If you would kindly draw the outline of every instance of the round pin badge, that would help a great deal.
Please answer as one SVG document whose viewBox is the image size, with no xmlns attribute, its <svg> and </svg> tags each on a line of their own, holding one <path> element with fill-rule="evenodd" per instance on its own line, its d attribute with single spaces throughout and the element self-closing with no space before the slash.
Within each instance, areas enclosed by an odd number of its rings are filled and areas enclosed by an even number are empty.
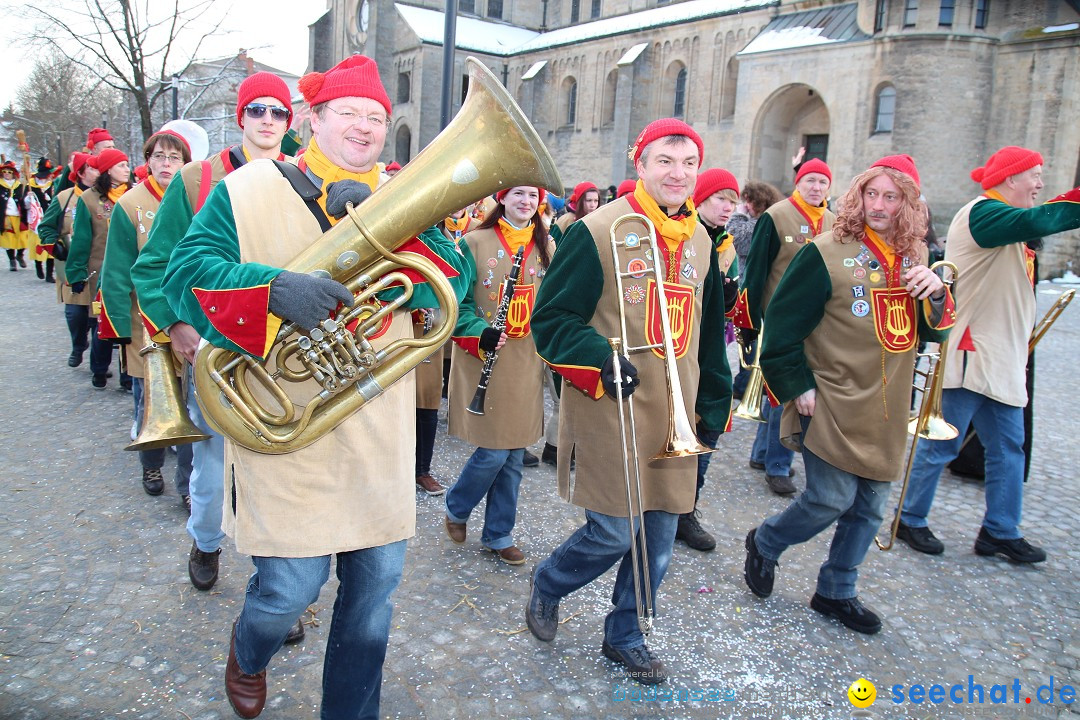
<svg viewBox="0 0 1080 720">
<path fill-rule="evenodd" d="M 870 281 L 873 283 L 877 283 L 881 281 L 882 277 L 881 272 L 872 272 L 869 276 Z"/>
<path fill-rule="evenodd" d="M 868 302 L 860 299 L 853 302 L 851 308 L 853 315 L 857 317 L 864 317 L 870 313 L 870 306 Z"/>
<path fill-rule="evenodd" d="M 644 301 L 646 297 L 645 289 L 639 285 L 633 284 L 624 288 L 624 298 L 626 302 L 633 305 L 638 304 Z"/>
<path fill-rule="evenodd" d="M 853 271 L 853 276 L 857 279 L 865 279 L 867 274 L 866 269 L 861 267 L 856 267 Z"/>
<path fill-rule="evenodd" d="M 626 248 L 637 248 L 640 244 L 640 238 L 637 234 L 633 233 L 628 233 L 624 239 L 624 244 Z"/>
<path fill-rule="evenodd" d="M 492 257 L 487 260 L 487 266 L 490 268 L 494 268 L 497 266 L 498 262 L 496 258 Z"/>
<path fill-rule="evenodd" d="M 633 278 L 642 278 L 646 273 L 648 267 L 644 260 L 637 258 L 629 260 L 627 267 L 627 271 Z"/>
</svg>

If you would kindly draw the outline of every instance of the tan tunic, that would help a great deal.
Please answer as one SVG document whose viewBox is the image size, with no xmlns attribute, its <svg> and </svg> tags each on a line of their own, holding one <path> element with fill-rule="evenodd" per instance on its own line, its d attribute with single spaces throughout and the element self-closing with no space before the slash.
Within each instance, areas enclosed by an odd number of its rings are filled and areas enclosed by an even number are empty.
<svg viewBox="0 0 1080 720">
<path fill-rule="evenodd" d="M 455 344 L 452 351 L 451 376 L 448 399 L 450 433 L 471 445 L 492 449 L 518 449 L 534 444 L 543 434 L 543 412 L 544 364 L 537 354 L 529 323 L 543 273 L 538 254 L 534 246 L 525 257 L 507 321 L 507 340 L 493 368 L 486 394 L 484 415 L 474 415 L 466 409 L 473 399 L 484 362 Z M 501 297 L 501 280 L 510 274 L 513 256 L 492 228 L 469 232 L 464 238 L 477 264 L 477 277 L 472 290 L 476 308 L 490 324 L 494 319 Z M 490 270 L 492 281 L 489 288 L 483 284 Z"/>
<path fill-rule="evenodd" d="M 560 230 L 561 234 L 565 234 L 570 225 L 577 221 L 576 213 L 569 211 L 558 217 L 554 222 L 554 225 Z"/>
<path fill-rule="evenodd" d="M 1010 406 L 1021 407 L 1027 405 L 1026 373 L 1028 340 L 1035 321 L 1036 303 L 1026 269 L 1024 243 L 1018 242 L 992 248 L 982 248 L 973 239 L 969 226 L 970 211 L 975 204 L 986 199 L 980 196 L 959 210 L 949 228 L 945 259 L 956 264 L 958 271 L 956 286 L 957 320 L 949 338 L 944 380 L 944 388 L 965 388 Z M 965 351 L 957 348 L 968 334 L 975 351 Z"/>
<path fill-rule="evenodd" d="M 594 400 L 574 390 L 562 394 L 559 439 L 559 493 L 565 500 L 590 510 L 612 516 L 624 516 L 628 510 L 622 467 L 623 458 L 616 401 L 606 395 Z M 697 456 L 660 460 L 649 460 L 666 444 L 669 394 L 663 359 L 650 351 L 631 355 L 631 361 L 639 372 L 640 386 L 632 397 L 634 402 L 644 511 L 660 510 L 672 513 L 688 513 L 694 508 Z M 684 352 L 676 348 L 676 366 L 683 390 L 681 401 L 692 420 L 699 381 L 698 353 L 702 289 L 709 270 L 713 244 L 700 222 L 693 236 L 683 244 L 678 261 L 680 270 L 676 286 L 688 290 L 686 295 L 678 298 L 668 284 L 669 305 L 679 304 L 690 314 L 681 334 Z M 618 295 L 608 229 L 616 218 L 633 210 L 625 197 L 600 207 L 582 219 L 595 241 L 602 269 L 603 292 L 589 324 L 605 338 L 620 336 L 619 306 L 627 312 L 628 343 L 634 345 L 646 345 L 646 317 L 649 301 L 631 302 Z M 647 294 L 651 273 L 638 279 L 626 278 L 624 289 L 635 301 Z M 644 255 L 645 244 L 621 252 L 622 271 L 631 261 L 653 263 Z M 624 223 L 620 233 L 645 233 L 644 227 Z M 576 455 L 576 470 L 572 479 L 569 464 L 572 452 Z"/>
<path fill-rule="evenodd" d="M 717 253 L 718 259 L 718 265 L 721 272 L 727 274 L 732 264 L 737 257 L 737 254 L 733 244 L 730 245 Z"/>
<path fill-rule="evenodd" d="M 52 201 L 60 203 L 59 207 L 64 210 L 64 216 L 60 232 L 60 236 L 70 245 L 70 239 L 72 232 L 72 223 L 78 200 L 77 196 L 73 197 L 76 188 L 72 187 L 64 190 L 57 195 Z M 57 301 L 62 304 L 76 304 L 85 305 L 89 303 L 89 299 L 83 302 L 78 301 L 82 296 L 87 295 L 88 291 L 76 296 L 66 281 L 64 269 L 66 262 L 57 260 L 55 264 Z"/>
<path fill-rule="evenodd" d="M 160 202 L 143 183 L 139 183 L 120 198 L 114 211 L 126 213 L 135 230 L 137 247 L 140 251 L 146 243 L 151 226 Z M 131 377 L 144 378 L 144 363 L 139 351 L 148 344 L 148 340 L 141 318 L 135 291 L 133 288 L 130 294 L 131 342 L 122 347 L 125 354 L 127 372 Z"/>
<path fill-rule="evenodd" d="M 808 242 L 812 241 L 814 237 L 813 230 L 807 220 L 787 197 L 782 201 L 773 205 L 766 211 L 771 217 L 780 243 L 778 252 L 771 265 L 768 277 L 762 294 L 761 311 L 763 315 L 772 295 L 795 254 Z M 827 209 L 822 219 L 821 233 L 829 232 L 835 220 L 835 215 Z"/>
<path fill-rule="evenodd" d="M 113 207 L 106 205 L 96 190 L 90 188 L 80 196 L 84 204 L 85 209 L 90 213 L 92 232 L 91 248 L 87 266 L 88 277 L 85 288 L 81 294 L 71 294 L 67 304 L 90 305 L 90 316 L 97 318 L 98 312 L 95 305 L 92 301 L 96 297 L 101 268 L 104 258 L 110 217 Z"/>
<path fill-rule="evenodd" d="M 445 353 L 445 343 L 438 350 L 417 366 L 414 372 L 416 385 L 416 403 L 418 409 L 438 410 L 441 406 L 443 378 L 443 368 Z M 415 338 L 422 338 L 424 334 L 424 322 L 414 323 L 413 328 Z"/>
<path fill-rule="evenodd" d="M 238 552 L 261 556 L 310 557 L 383 545 L 411 537 L 415 531 L 414 461 L 415 435 L 415 383 L 411 372 L 322 438 L 302 450 L 283 455 L 266 455 L 249 451 L 226 439 L 226 468 L 224 530 L 234 538 Z M 270 160 L 253 161 L 223 179 L 229 189 L 243 261 L 283 267 L 322 235 L 317 221 Z M 372 342 L 377 350 L 395 339 L 413 336 L 410 313 L 398 310 L 384 334 Z M 310 381 L 300 384 L 286 384 L 288 395 L 302 408 L 321 387 Z M 272 241 L 267 232 L 268 221 L 273 223 Z M 273 373 L 273 361 L 266 368 Z"/>
</svg>

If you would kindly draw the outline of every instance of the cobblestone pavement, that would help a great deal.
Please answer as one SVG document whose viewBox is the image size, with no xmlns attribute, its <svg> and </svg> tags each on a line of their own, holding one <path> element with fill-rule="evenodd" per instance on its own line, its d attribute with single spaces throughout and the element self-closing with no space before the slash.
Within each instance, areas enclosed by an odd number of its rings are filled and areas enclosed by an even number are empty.
<svg viewBox="0 0 1080 720">
<path fill-rule="evenodd" d="M 1050 553 L 1047 563 L 1029 568 L 972 554 L 983 506 L 981 485 L 945 476 L 930 520 L 948 549 L 942 557 L 919 556 L 904 545 L 886 554 L 872 548 L 859 582 L 861 595 L 885 616 L 883 632 L 861 637 L 807 607 L 831 532 L 783 555 L 775 595 L 763 602 L 750 594 L 742 580 L 745 532 L 790 502 L 768 492 L 763 475 L 746 467 L 752 427 L 739 420 L 714 457 L 701 503 L 704 523 L 719 539 L 715 552 L 701 555 L 679 544 L 658 600 L 661 615 L 649 643 L 670 669 L 668 688 L 684 695 L 702 690 L 704 700 L 649 699 L 599 652 L 613 573 L 564 600 L 559 635 L 551 645 L 538 642 L 523 628 L 530 567 L 581 523 L 582 512 L 558 499 L 552 467 L 526 470 L 515 538 L 531 561 L 515 569 L 499 563 L 478 546 L 478 525 L 461 548 L 443 535 L 441 500 L 417 495 L 418 532 L 411 544 L 396 607 L 383 688 L 385 717 L 624 718 L 634 717 L 837 718 L 853 716 L 845 689 L 861 676 L 876 684 L 879 700 L 866 712 L 877 717 L 1077 717 L 1078 706 L 1040 704 L 1035 694 L 1040 685 L 1080 685 L 1080 554 L 1076 467 L 1080 464 L 1073 364 L 1077 359 L 1080 310 L 1071 308 L 1040 346 L 1034 467 L 1026 492 L 1025 532 Z M 0 301 L 6 309 L 0 329 L 0 399 L 7 439 L 0 451 L 0 669 L 0 719 L 153 718 L 208 720 L 233 717 L 222 689 L 229 626 L 241 606 L 250 563 L 226 546 L 220 582 L 211 593 L 199 593 L 188 584 L 185 561 L 190 542 L 175 490 L 151 499 L 141 489 L 136 456 L 123 451 L 131 424 L 131 394 L 119 392 L 114 378 L 105 392 L 92 390 L 88 368 L 66 368 L 69 340 L 51 288 L 26 271 L 0 276 Z M 282 651 L 269 666 L 268 720 L 317 718 L 322 659 L 335 586 L 332 579 L 315 605 L 305 643 Z M 986 705 L 893 705 L 891 686 L 964 683 L 960 697 L 966 702 L 969 675 L 986 689 Z M 445 435 L 445 407 L 434 471 L 449 483 L 472 450 Z M 993 684 L 1009 685 L 1008 705 L 989 705 Z M 1043 283 L 1038 290 L 1041 312 L 1062 287 Z M 1013 702 L 1013 678 L 1020 681 L 1019 704 Z"/>
</svg>

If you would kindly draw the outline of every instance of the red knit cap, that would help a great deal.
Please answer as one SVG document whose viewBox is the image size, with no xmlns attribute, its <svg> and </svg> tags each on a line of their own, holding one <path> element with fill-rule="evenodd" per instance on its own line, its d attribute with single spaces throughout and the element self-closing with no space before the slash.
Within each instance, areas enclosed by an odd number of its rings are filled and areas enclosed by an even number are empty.
<svg viewBox="0 0 1080 720">
<path fill-rule="evenodd" d="M 88 134 L 88 138 L 86 144 L 89 149 L 93 149 L 97 142 L 115 140 L 105 128 L 93 128 Z"/>
<path fill-rule="evenodd" d="M 655 121 L 646 126 L 639 135 L 630 150 L 629 155 L 635 164 L 645 147 L 650 143 L 662 137 L 673 135 L 683 135 L 689 137 L 697 146 L 699 153 L 699 164 L 703 158 L 703 143 L 701 138 L 693 128 L 684 122 L 675 118 L 664 118 Z"/>
<path fill-rule="evenodd" d="M 920 178 L 912 157 L 906 154 L 901 154 L 884 157 L 875 162 L 871 167 L 885 167 L 893 169 L 910 176 L 914 181 L 917 187 L 921 187 Z"/>
<path fill-rule="evenodd" d="M 92 168 L 96 166 L 92 162 L 93 156 L 87 153 L 75 152 L 71 164 L 71 170 L 68 176 L 68 180 L 73 183 L 78 182 L 78 175 L 88 163 Z"/>
<path fill-rule="evenodd" d="M 587 191 L 591 190 L 595 190 L 598 192 L 597 186 L 591 182 L 585 181 L 576 185 L 568 201 L 569 207 L 576 212 L 578 202 Z"/>
<path fill-rule="evenodd" d="M 386 171 L 401 171 L 401 165 L 395 161 L 393 161 L 385 167 Z"/>
<path fill-rule="evenodd" d="M 1006 146 L 997 151 L 990 157 L 985 166 L 977 168 L 971 172 L 970 176 L 976 182 L 980 183 L 983 189 L 987 190 L 995 187 L 1003 182 L 1010 176 L 1021 173 L 1037 165 L 1043 164 L 1043 158 L 1039 152 L 1016 146 Z"/>
<path fill-rule="evenodd" d="M 616 197 L 619 198 L 634 192 L 636 188 L 636 181 L 628 178 L 620 183 L 617 189 Z"/>
<path fill-rule="evenodd" d="M 817 158 L 812 158 L 801 165 L 795 179 L 796 185 L 801 178 L 810 173 L 818 173 L 826 176 L 831 184 L 833 178 L 829 166 L 823 161 Z"/>
<path fill-rule="evenodd" d="M 495 199 L 500 202 L 504 199 L 506 195 L 513 187 L 498 191 L 495 195 Z M 544 203 L 547 193 L 545 189 L 540 187 L 536 188 L 539 191 L 538 210 L 540 205 Z"/>
<path fill-rule="evenodd" d="M 147 165 L 144 164 L 134 167 L 133 174 L 137 181 L 141 182 L 145 180 L 148 174 L 148 169 Z"/>
<path fill-rule="evenodd" d="M 392 111 L 391 102 L 381 81 L 376 63 L 371 58 L 361 55 L 352 55 L 325 73 L 314 72 L 303 75 L 298 84 L 298 88 L 308 103 L 312 107 L 324 102 L 343 97 L 363 97 L 372 99 L 381 104 L 389 116 Z"/>
<path fill-rule="evenodd" d="M 739 186 L 734 175 L 725 169 L 719 168 L 713 168 L 698 174 L 695 190 L 693 194 L 694 204 L 699 205 L 710 196 L 722 190 L 727 189 L 733 190 L 737 196 L 740 192 Z"/>
<path fill-rule="evenodd" d="M 108 148 L 97 155 L 93 164 L 102 174 L 107 172 L 118 163 L 128 161 L 128 156 L 120 150 L 113 148 Z"/>
<path fill-rule="evenodd" d="M 0 170 L 7 170 L 18 171 L 17 167 L 14 162 L 9 160 L 0 165 Z"/>
<path fill-rule="evenodd" d="M 289 109 L 291 119 L 291 96 L 287 85 L 281 78 L 269 72 L 262 71 L 247 77 L 240 85 L 237 92 L 236 118 L 238 126 L 243 127 L 243 111 L 245 107 L 256 99 L 262 97 L 272 97 L 278 100 L 285 108 Z"/>
</svg>

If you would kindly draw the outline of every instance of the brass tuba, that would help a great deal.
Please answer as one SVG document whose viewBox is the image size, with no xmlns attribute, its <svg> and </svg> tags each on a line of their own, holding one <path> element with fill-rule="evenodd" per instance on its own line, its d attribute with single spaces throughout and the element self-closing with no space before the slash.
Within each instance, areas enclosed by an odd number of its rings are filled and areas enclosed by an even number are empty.
<svg viewBox="0 0 1080 720">
<path fill-rule="evenodd" d="M 270 454 L 290 453 L 313 443 L 363 407 L 444 344 L 454 327 L 458 304 L 448 281 L 430 259 L 392 251 L 451 213 L 506 187 L 533 185 L 561 193 L 562 182 L 551 156 L 524 114 L 488 68 L 475 58 L 468 56 L 469 92 L 460 110 L 450 124 L 399 173 L 297 257 L 284 269 L 328 277 L 347 285 L 357 296 L 354 305 L 305 335 L 294 323 L 284 323 L 266 357 L 275 359 L 278 370 L 271 376 L 264 364 L 248 356 L 202 344 L 194 366 L 195 384 L 206 419 L 220 432 L 249 450 Z M 421 274 L 436 293 L 442 312 L 438 325 L 422 338 L 402 338 L 377 351 L 366 338 L 385 317 L 410 300 L 412 283 L 400 269 L 409 268 Z M 312 378 L 323 387 L 300 411 L 277 382 L 305 382 Z M 403 296 L 382 307 L 375 295 L 396 282 L 405 287 Z M 250 391 L 254 381 L 274 397 L 279 409 L 264 407 Z M 356 319 L 360 322 L 352 332 L 346 326 Z"/>
</svg>

